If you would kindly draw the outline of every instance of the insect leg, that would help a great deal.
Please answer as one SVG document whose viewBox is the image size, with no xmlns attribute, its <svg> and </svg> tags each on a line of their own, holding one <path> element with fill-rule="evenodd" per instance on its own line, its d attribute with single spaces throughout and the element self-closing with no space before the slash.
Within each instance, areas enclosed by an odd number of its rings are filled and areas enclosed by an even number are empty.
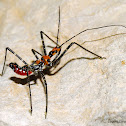
<svg viewBox="0 0 126 126">
<path fill-rule="evenodd" d="M 33 49 L 31 50 L 34 55 L 36 58 L 37 59 L 39 59 L 37 55 L 36 54 L 36 53 L 42 56 L 44 56 L 42 54 L 37 51 Z"/>
<path fill-rule="evenodd" d="M 44 35 L 54 43 L 57 45 L 57 43 L 53 40 L 46 34 L 42 31 L 40 33 L 42 32 Z M 59 45 L 58 44 L 58 46 L 59 46 Z"/>
<path fill-rule="evenodd" d="M 7 50 L 14 54 L 17 58 L 18 58 L 26 65 L 28 65 L 23 59 L 12 50 L 8 47 L 6 49 L 5 56 L 4 63 L 1 76 L 3 76 L 5 67 L 6 60 L 7 54 Z"/>
<path fill-rule="evenodd" d="M 86 51 L 100 58 L 100 59 L 104 59 L 104 57 L 102 57 L 94 53 L 87 49 L 75 42 L 72 42 L 64 51 L 52 64 L 55 65 L 63 56 L 72 45 L 75 44 L 77 45 Z"/>
<path fill-rule="evenodd" d="M 32 116 L 32 100 L 31 93 L 30 80 L 28 72 L 28 69 L 27 71 L 27 81 L 29 88 L 29 92 L 30 102 L 31 112 L 30 110 Z"/>
<path fill-rule="evenodd" d="M 48 95 L 47 84 L 46 79 L 43 73 L 41 71 L 41 75 L 44 81 L 44 88 L 46 96 L 46 105 L 45 116 L 45 120 L 47 117 L 48 105 Z"/>
<path fill-rule="evenodd" d="M 48 55 L 47 54 L 44 41 L 43 37 L 43 33 L 44 32 L 40 31 L 41 38 L 43 47 L 44 53 L 44 55 Z"/>
</svg>

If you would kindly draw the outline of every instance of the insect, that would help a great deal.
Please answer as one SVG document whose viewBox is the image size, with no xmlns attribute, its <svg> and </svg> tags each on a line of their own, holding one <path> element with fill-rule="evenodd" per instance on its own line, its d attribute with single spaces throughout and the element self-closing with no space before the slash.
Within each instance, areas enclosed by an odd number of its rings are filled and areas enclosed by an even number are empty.
<svg viewBox="0 0 126 126">
<path fill-rule="evenodd" d="M 30 65 L 17 54 L 11 49 L 8 46 L 6 49 L 5 54 L 4 63 L 1 76 L 3 76 L 5 68 L 7 53 L 7 51 L 11 52 L 13 54 L 26 65 L 22 66 L 24 67 L 20 67 L 17 63 L 12 63 L 12 61 L 9 65 L 10 68 L 16 73 L 23 76 L 27 76 L 27 80 L 29 89 L 30 105 L 30 109 L 31 115 L 33 110 L 32 105 L 31 87 L 30 82 L 30 76 L 28 75 L 34 74 L 36 77 L 39 73 L 44 82 L 44 88 L 46 96 L 46 105 L 45 114 L 45 118 L 47 118 L 48 104 L 48 92 L 46 79 L 44 74 L 43 69 L 47 67 L 50 68 L 54 67 L 60 60 L 64 55 L 72 46 L 72 45 L 76 45 L 86 51 L 96 56 L 100 59 L 104 59 L 104 57 L 100 56 L 89 50 L 85 48 L 81 45 L 75 42 L 71 42 L 65 50 L 61 53 L 61 50 L 62 46 L 74 38 L 82 33 L 86 32 L 86 31 L 98 29 L 108 27 L 116 26 L 120 26 L 126 28 L 125 26 L 121 25 L 113 25 L 105 26 L 94 28 L 84 30 L 75 35 L 60 45 L 59 46 L 59 41 L 60 23 L 60 6 L 59 8 L 59 18 L 58 27 L 57 38 L 56 42 L 52 39 L 46 34 L 42 31 L 40 31 L 40 34 L 42 42 L 42 46 L 44 51 L 44 55 L 43 55 L 37 51 L 33 49 L 32 48 L 32 52 L 36 58 L 36 60 L 31 64 Z M 55 46 L 47 55 L 47 53 L 43 36 L 45 36 L 49 39 L 56 44 L 56 48 Z M 41 57 L 40 59 L 37 55 L 40 55 Z M 54 57 L 53 59 L 52 61 L 52 57 Z"/>
</svg>

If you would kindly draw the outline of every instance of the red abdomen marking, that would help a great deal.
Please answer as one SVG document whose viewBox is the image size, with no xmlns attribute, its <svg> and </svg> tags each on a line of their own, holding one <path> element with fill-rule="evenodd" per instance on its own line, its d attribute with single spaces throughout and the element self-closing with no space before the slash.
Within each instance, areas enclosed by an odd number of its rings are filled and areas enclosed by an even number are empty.
<svg viewBox="0 0 126 126">
<path fill-rule="evenodd" d="M 27 71 L 28 67 L 26 65 L 22 67 L 18 66 L 18 64 L 14 63 L 10 63 L 9 66 L 12 70 L 13 69 L 14 72 L 20 75 L 26 76 L 27 75 Z M 28 73 L 29 75 L 33 72 L 29 70 Z"/>
<path fill-rule="evenodd" d="M 14 72 L 20 75 L 22 75 L 26 76 L 27 75 L 27 71 L 23 70 L 24 69 L 15 68 Z M 28 71 L 28 75 L 29 75 L 33 72 L 30 71 Z"/>
</svg>

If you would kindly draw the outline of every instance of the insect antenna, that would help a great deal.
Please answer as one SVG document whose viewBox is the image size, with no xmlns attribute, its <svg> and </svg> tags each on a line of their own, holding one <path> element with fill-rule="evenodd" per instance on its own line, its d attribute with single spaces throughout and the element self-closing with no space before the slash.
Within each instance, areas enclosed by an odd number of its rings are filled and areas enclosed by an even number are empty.
<svg viewBox="0 0 126 126">
<path fill-rule="evenodd" d="M 71 40 L 82 33 L 84 33 L 84 32 L 92 30 L 99 29 L 107 27 L 117 27 L 117 26 L 126 28 L 126 26 L 122 25 L 107 25 L 109 26 L 104 26 L 93 28 L 86 29 L 80 32 L 69 39 L 65 41 L 65 42 L 60 45 L 61 48 L 63 45 Z"/>
<path fill-rule="evenodd" d="M 89 42 L 93 42 L 102 40 L 116 36 L 122 35 L 126 35 L 126 33 L 118 33 L 120 34 L 116 34 L 108 36 L 102 38 L 91 40 L 87 40 L 80 44 L 81 46 L 86 43 Z M 78 47 L 75 48 L 69 52 L 64 55 L 66 55 L 76 50 Z"/>
<path fill-rule="evenodd" d="M 60 5 L 59 8 L 59 19 L 58 26 L 57 39 L 57 47 L 58 45 L 59 34 L 60 26 Z"/>
</svg>

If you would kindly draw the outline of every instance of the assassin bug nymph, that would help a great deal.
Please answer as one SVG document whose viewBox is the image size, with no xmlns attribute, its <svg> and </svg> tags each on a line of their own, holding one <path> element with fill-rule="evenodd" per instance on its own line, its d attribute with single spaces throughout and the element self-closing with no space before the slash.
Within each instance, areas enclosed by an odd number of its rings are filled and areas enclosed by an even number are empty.
<svg viewBox="0 0 126 126">
<path fill-rule="evenodd" d="M 29 89 L 30 105 L 31 113 L 32 115 L 33 108 L 32 110 L 32 105 L 31 88 L 29 75 L 33 73 L 34 74 L 37 76 L 39 74 L 40 74 L 42 79 L 43 79 L 44 83 L 44 88 L 46 96 L 46 103 L 45 118 L 47 117 L 48 101 L 48 97 L 47 84 L 45 76 L 43 71 L 44 67 L 48 67 L 51 68 L 55 66 L 57 64 L 67 51 L 72 45 L 76 45 L 86 51 L 96 56 L 100 59 L 103 59 L 104 57 L 98 55 L 90 51 L 79 44 L 75 42 L 71 42 L 71 43 L 61 54 L 61 47 L 66 43 L 82 33 L 91 30 L 93 30 L 107 27 L 116 26 L 126 27 L 122 25 L 113 25 L 105 26 L 94 28 L 84 30 L 75 35 L 60 45 L 58 43 L 59 38 L 60 20 L 60 6 L 59 9 L 59 20 L 58 25 L 57 40 L 56 42 L 52 39 L 46 34 L 42 31 L 40 32 L 42 43 L 43 48 L 44 52 L 44 55 L 43 55 L 37 51 L 33 49 L 32 48 L 32 52 L 36 58 L 36 60 L 30 65 L 26 62 L 18 55 L 11 49 L 8 46 L 6 49 L 4 63 L 1 76 L 4 74 L 5 64 L 6 63 L 7 51 L 9 51 L 13 54 L 26 65 L 22 66 L 24 67 L 20 67 L 18 64 L 14 63 L 10 63 L 9 66 L 9 67 L 13 69 L 14 72 L 20 75 L 28 76 L 27 77 L 27 81 Z M 51 50 L 47 56 L 47 54 L 43 37 L 44 34 L 48 39 L 49 39 L 56 44 L 56 47 Z M 41 59 L 39 59 L 37 55 L 40 55 L 41 57 Z M 52 61 L 51 58 L 55 55 L 54 59 Z"/>
</svg>

